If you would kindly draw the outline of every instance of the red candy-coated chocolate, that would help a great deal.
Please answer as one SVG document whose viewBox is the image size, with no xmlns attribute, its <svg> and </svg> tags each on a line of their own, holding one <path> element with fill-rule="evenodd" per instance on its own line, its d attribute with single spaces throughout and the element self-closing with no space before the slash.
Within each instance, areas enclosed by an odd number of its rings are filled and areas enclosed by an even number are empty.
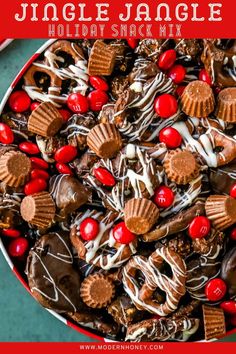
<svg viewBox="0 0 236 354">
<path fill-rule="evenodd" d="M 236 184 L 233 184 L 230 189 L 230 196 L 234 198 L 236 198 Z"/>
<path fill-rule="evenodd" d="M 154 102 L 154 107 L 156 114 L 162 118 L 168 118 L 175 114 L 177 112 L 178 106 L 177 101 L 175 97 L 169 94 L 164 94 L 157 97 Z"/>
<path fill-rule="evenodd" d="M 31 179 L 41 178 L 47 180 L 48 180 L 50 176 L 49 175 L 47 171 L 40 169 L 33 169 L 31 172 Z"/>
<path fill-rule="evenodd" d="M 169 49 L 162 53 L 159 58 L 158 63 L 159 68 L 163 70 L 167 70 L 171 68 L 174 64 L 176 60 L 176 51 L 173 49 Z"/>
<path fill-rule="evenodd" d="M 167 127 L 163 129 L 162 129 L 159 134 L 159 138 L 160 142 L 165 143 L 168 148 L 173 149 L 171 148 L 176 148 L 180 146 L 182 142 L 182 137 L 178 131 L 175 128 L 171 127 Z"/>
<path fill-rule="evenodd" d="M 20 231 L 15 229 L 3 229 L 2 231 L 2 235 L 7 237 L 14 238 L 20 237 Z"/>
<path fill-rule="evenodd" d="M 103 106 L 104 105 L 108 102 L 109 98 L 106 92 L 105 92 L 101 90 L 95 90 L 91 92 L 90 92 L 88 96 L 89 106 L 91 110 L 96 112 L 101 110 Z"/>
<path fill-rule="evenodd" d="M 230 239 L 234 241 L 236 241 L 236 228 L 235 228 L 231 230 L 230 235 Z"/>
<path fill-rule="evenodd" d="M 232 315 L 236 315 L 236 301 L 230 300 L 226 301 L 223 301 L 220 305 L 220 306 L 224 311 L 226 313 Z"/>
<path fill-rule="evenodd" d="M 30 106 L 30 110 L 32 111 L 36 109 L 40 104 L 40 102 L 38 102 L 34 101 L 36 102 L 32 102 Z"/>
<path fill-rule="evenodd" d="M 176 94 L 180 97 L 181 97 L 186 87 L 186 86 L 181 85 L 177 87 L 175 93 L 176 91 Z"/>
<path fill-rule="evenodd" d="M 49 166 L 47 162 L 40 158 L 36 157 L 31 157 L 30 159 L 32 163 L 32 168 L 35 169 L 35 168 L 38 169 L 45 169 L 45 170 L 49 168 Z"/>
<path fill-rule="evenodd" d="M 12 144 L 14 140 L 14 134 L 10 127 L 6 124 L 2 123 L 0 123 L 0 143 L 5 144 Z"/>
<path fill-rule="evenodd" d="M 216 278 L 211 280 L 206 284 L 205 290 L 205 294 L 208 300 L 211 301 L 218 301 L 220 300 L 225 296 L 227 289 L 225 282 L 221 279 L 220 278 Z"/>
<path fill-rule="evenodd" d="M 90 76 L 89 80 L 91 85 L 94 89 L 105 91 L 108 91 L 109 90 L 109 86 L 108 84 L 102 77 L 98 76 Z"/>
<path fill-rule="evenodd" d="M 186 69 L 181 65 L 174 65 L 168 72 L 168 77 L 170 77 L 175 84 L 179 84 L 184 80 L 186 73 Z"/>
<path fill-rule="evenodd" d="M 139 40 L 137 39 L 132 38 L 128 38 L 127 41 L 128 45 L 133 49 L 134 49 L 138 46 L 139 42 Z"/>
<path fill-rule="evenodd" d="M 204 216 L 196 216 L 192 221 L 189 226 L 188 231 L 190 237 L 195 239 L 196 238 L 202 238 L 206 236 L 210 232 L 211 226 L 210 222 L 208 218 Z"/>
<path fill-rule="evenodd" d="M 100 168 L 95 168 L 93 171 L 95 178 L 103 184 L 107 186 L 114 186 L 116 183 L 115 179 L 111 173 L 107 170 L 103 168 L 99 167 Z"/>
<path fill-rule="evenodd" d="M 60 174 L 64 174 L 73 175 L 73 172 L 70 167 L 63 163 L 57 163 L 56 166 L 56 168 Z"/>
<path fill-rule="evenodd" d="M 133 241 L 136 237 L 137 236 L 130 231 L 129 231 L 125 224 L 125 222 L 121 222 L 115 226 L 112 231 L 112 234 L 115 240 L 119 243 L 124 244 L 128 244 Z"/>
<path fill-rule="evenodd" d="M 90 217 L 88 217 L 81 222 L 80 227 L 80 233 L 83 240 L 88 241 L 95 239 L 99 232 L 99 225 L 98 221 Z"/>
<path fill-rule="evenodd" d="M 175 197 L 173 192 L 170 188 L 163 185 L 157 188 L 154 193 L 154 201 L 157 206 L 161 208 L 167 208 L 171 206 L 173 204 L 174 198 Z"/>
<path fill-rule="evenodd" d="M 199 80 L 203 81 L 205 82 L 211 86 L 212 86 L 212 81 L 210 77 L 205 69 L 201 69 L 199 73 Z"/>
<path fill-rule="evenodd" d="M 29 245 L 28 240 L 22 237 L 20 237 L 11 241 L 9 245 L 8 249 L 10 256 L 15 257 L 20 257 L 24 255 L 29 247 Z"/>
<path fill-rule="evenodd" d="M 73 93 L 68 96 L 67 101 L 68 108 L 73 112 L 76 113 L 86 113 L 88 110 L 89 109 L 89 105 L 87 97 L 84 96 L 79 93 Z"/>
<path fill-rule="evenodd" d="M 24 191 L 25 195 L 30 195 L 44 191 L 47 189 L 47 181 L 46 183 L 45 179 L 40 178 L 36 178 L 31 180 L 24 186 Z"/>
<path fill-rule="evenodd" d="M 71 145 L 66 145 L 58 149 L 55 153 L 54 157 L 57 162 L 63 163 L 67 163 L 73 160 L 74 160 L 77 155 L 77 148 Z"/>
<path fill-rule="evenodd" d="M 31 99 L 30 98 L 26 92 L 22 90 L 20 90 L 12 93 L 9 99 L 9 107 L 15 112 L 20 113 L 26 111 L 30 108 L 31 103 Z"/>
<path fill-rule="evenodd" d="M 60 109 L 58 110 L 62 117 L 65 123 L 66 122 L 67 122 L 72 115 L 72 112 L 68 111 L 70 110 L 64 109 Z"/>
<path fill-rule="evenodd" d="M 31 143 L 33 142 L 26 141 L 19 144 L 19 149 L 24 152 L 31 155 L 35 155 L 39 153 L 40 153 L 40 151 L 37 145 L 38 144 Z"/>
</svg>

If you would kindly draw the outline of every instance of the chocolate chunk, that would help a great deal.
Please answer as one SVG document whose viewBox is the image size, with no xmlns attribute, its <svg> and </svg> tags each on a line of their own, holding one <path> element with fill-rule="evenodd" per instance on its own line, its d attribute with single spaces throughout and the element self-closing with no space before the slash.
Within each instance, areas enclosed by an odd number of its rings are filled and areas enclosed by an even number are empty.
<svg viewBox="0 0 236 354">
<path fill-rule="evenodd" d="M 236 296 L 236 247 L 234 247 L 228 251 L 224 257 L 221 266 L 221 273 L 220 275 L 222 279 L 226 282 L 228 291 L 231 298 L 235 298 Z"/>
<path fill-rule="evenodd" d="M 166 238 L 165 238 L 156 243 L 156 248 L 159 248 L 165 246 L 171 249 L 175 252 L 179 254 L 181 257 L 186 258 L 192 251 L 192 245 L 189 237 L 182 233 L 180 233 L 171 238 L 172 239 Z"/>
<path fill-rule="evenodd" d="M 203 45 L 202 40 L 196 39 L 175 39 L 175 43 L 176 43 L 175 49 L 180 56 L 188 56 L 192 58 L 190 59 L 195 59 L 201 54 L 203 49 Z"/>
<path fill-rule="evenodd" d="M 154 61 L 155 62 L 163 51 L 167 48 L 168 44 L 168 40 L 162 39 L 144 39 L 140 41 L 138 46 L 135 51 L 138 54 L 142 56 L 147 57 Z"/>
<path fill-rule="evenodd" d="M 54 232 L 56 233 L 50 233 L 41 237 L 30 251 L 28 258 L 26 272 L 28 277 L 29 285 L 32 294 L 38 302 L 40 302 L 44 307 L 52 309 L 58 312 L 75 312 L 81 308 L 81 301 L 79 293 L 80 289 L 80 279 L 79 274 L 73 269 L 73 259 L 68 234 Z"/>
<path fill-rule="evenodd" d="M 66 215 L 74 211 L 87 202 L 89 197 L 89 193 L 88 189 L 81 184 L 77 179 L 68 175 L 59 175 L 51 177 L 49 184 L 49 191 L 58 209 L 61 209 L 60 214 L 62 215 Z"/>
<path fill-rule="evenodd" d="M 112 81 L 111 84 L 111 88 L 112 96 L 117 100 L 122 93 L 127 89 L 129 85 L 129 81 L 127 77 L 121 76 L 115 76 Z"/>
</svg>

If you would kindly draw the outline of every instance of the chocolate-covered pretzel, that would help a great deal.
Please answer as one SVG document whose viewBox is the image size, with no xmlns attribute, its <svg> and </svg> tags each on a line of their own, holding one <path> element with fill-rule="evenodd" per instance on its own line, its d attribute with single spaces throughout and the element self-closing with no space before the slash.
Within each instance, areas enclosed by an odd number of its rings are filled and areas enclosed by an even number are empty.
<svg viewBox="0 0 236 354">
<path fill-rule="evenodd" d="M 225 49 L 219 48 L 217 45 L 218 40 L 214 40 L 204 39 L 204 49 L 201 58 L 203 62 L 208 73 L 212 79 L 213 83 L 214 83 L 222 87 L 236 86 L 235 72 L 236 68 L 235 62 L 234 58 L 236 54 L 236 40 L 234 40 L 232 44 L 229 48 Z"/>
<path fill-rule="evenodd" d="M 60 103 L 62 103 L 67 99 L 60 96 L 61 90 L 62 80 L 52 71 L 48 68 L 44 67 L 43 63 L 35 62 L 30 67 L 27 71 L 24 76 L 24 81 L 25 85 L 24 88 L 31 98 L 41 101 L 46 101 L 54 103 L 56 106 L 60 106 Z M 44 92 L 42 88 L 37 85 L 35 78 L 36 73 L 42 73 L 48 75 L 50 78 L 50 85 L 48 88 L 48 92 Z"/>
<path fill-rule="evenodd" d="M 147 311 L 160 316 L 166 316 L 177 309 L 180 299 L 185 293 L 186 267 L 182 258 L 170 248 L 162 247 L 153 252 L 149 258 L 147 259 L 141 256 L 134 256 L 123 269 L 123 279 L 124 289 L 131 298 L 133 302 L 138 309 Z M 166 293 L 166 301 L 163 303 L 158 303 L 155 298 L 154 293 L 157 287 Z M 164 261 L 168 263 L 172 271 L 172 278 L 170 278 L 160 271 Z M 144 276 L 144 284 L 139 288 L 136 278 L 136 274 L 137 270 L 141 271 Z"/>
</svg>

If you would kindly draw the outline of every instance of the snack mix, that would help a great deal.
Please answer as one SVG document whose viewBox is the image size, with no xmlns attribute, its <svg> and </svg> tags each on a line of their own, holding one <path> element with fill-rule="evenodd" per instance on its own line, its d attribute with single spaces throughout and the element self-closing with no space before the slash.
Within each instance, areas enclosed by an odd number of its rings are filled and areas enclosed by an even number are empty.
<svg viewBox="0 0 236 354">
<path fill-rule="evenodd" d="M 179 40 L 130 39 L 126 40 L 56 40 L 27 68 L 8 99 L 1 117 L 0 130 L 0 227 L 3 242 L 14 264 L 28 283 L 32 295 L 43 306 L 61 314 L 72 322 L 101 336 L 117 341 L 193 341 L 217 339 L 236 326 L 236 40 L 230 39 Z"/>
</svg>

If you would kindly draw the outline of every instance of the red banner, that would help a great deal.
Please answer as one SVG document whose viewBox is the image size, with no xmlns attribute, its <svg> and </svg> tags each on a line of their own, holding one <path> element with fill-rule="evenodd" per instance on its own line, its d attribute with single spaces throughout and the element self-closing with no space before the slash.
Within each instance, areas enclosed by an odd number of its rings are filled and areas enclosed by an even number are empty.
<svg viewBox="0 0 236 354">
<path fill-rule="evenodd" d="M 170 37 L 179 38 L 183 37 L 194 38 L 220 38 L 235 37 L 235 30 L 234 25 L 235 19 L 234 2 L 227 0 L 201 0 L 196 1 L 188 0 L 181 2 L 177 0 L 156 1 L 150 0 L 141 1 L 125 0 L 85 0 L 81 2 L 72 0 L 54 0 L 50 2 L 46 0 L 12 0 L 2 3 L 0 15 L 1 19 L 1 38 L 85 38 L 131 38 L 153 38 Z"/>
<path fill-rule="evenodd" d="M 102 354 L 105 350 L 116 354 L 125 353 L 128 351 L 131 353 L 147 353 L 147 352 L 155 354 L 159 353 L 166 354 L 172 354 L 177 351 L 183 354 L 187 354 L 191 351 L 191 354 L 206 353 L 222 354 L 222 351 L 229 352 L 235 350 L 235 343 L 178 343 L 178 349 L 175 343 L 111 343 L 106 343 L 1 343 L 0 348 L 2 353 L 12 353 L 14 352 L 28 354 L 28 353 L 41 354 L 41 353 L 48 354 L 54 353 L 61 354 L 69 353 L 72 354 L 85 353 Z"/>
</svg>

